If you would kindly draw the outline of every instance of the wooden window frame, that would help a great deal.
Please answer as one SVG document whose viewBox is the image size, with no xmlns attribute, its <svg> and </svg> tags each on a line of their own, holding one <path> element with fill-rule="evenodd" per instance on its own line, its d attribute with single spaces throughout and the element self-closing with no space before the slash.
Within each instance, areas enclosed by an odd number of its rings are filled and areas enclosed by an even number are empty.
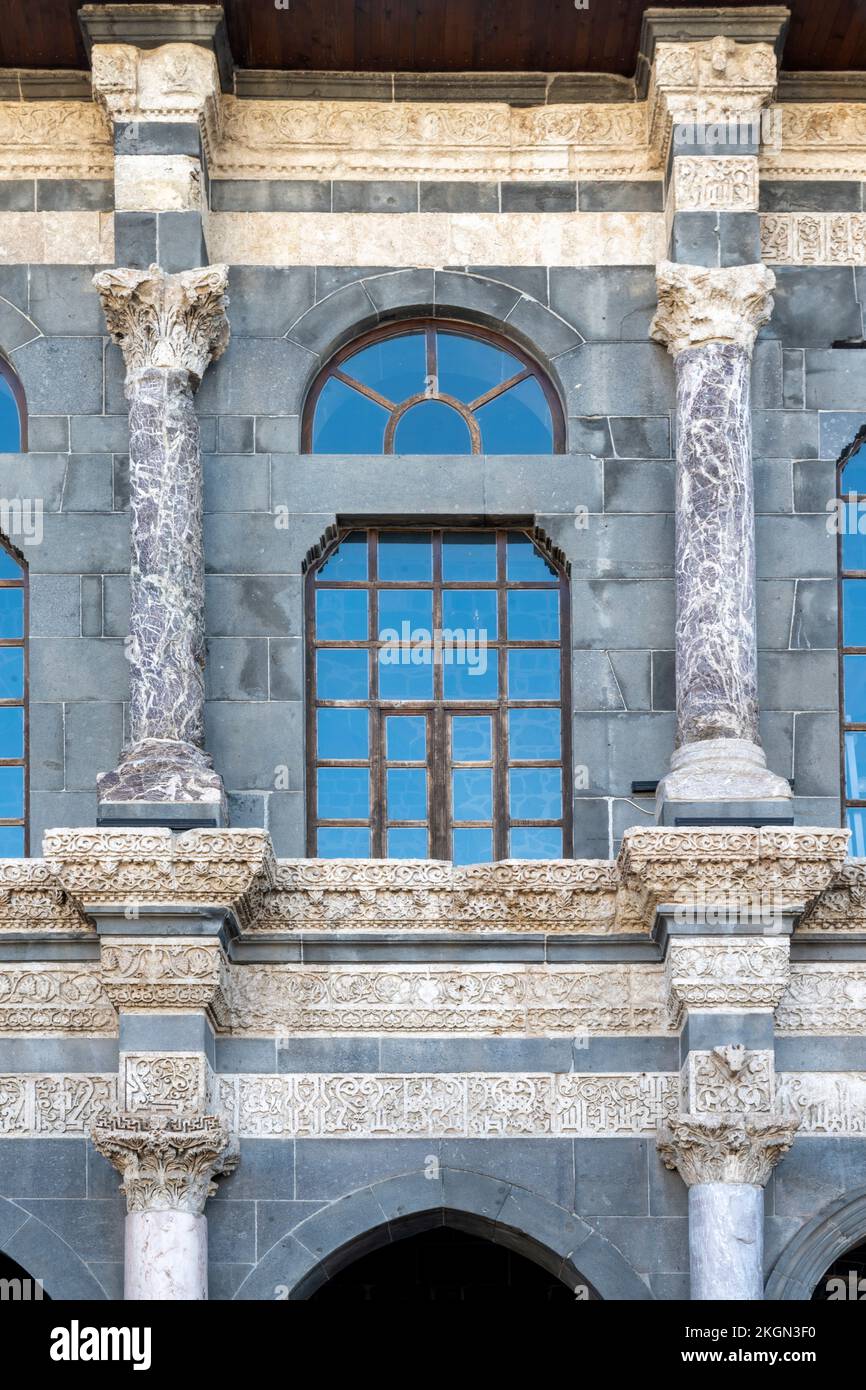
<svg viewBox="0 0 866 1390">
<path fill-rule="evenodd" d="M 456 410 L 467 425 L 472 443 L 471 456 L 483 453 L 480 426 L 474 412 L 525 379 L 535 379 L 544 393 L 551 415 L 552 455 L 565 453 L 565 417 L 559 396 L 548 375 L 537 361 L 524 349 L 503 335 L 478 325 L 447 318 L 422 317 L 401 320 L 373 329 L 349 341 L 329 361 L 314 379 L 305 402 L 302 427 L 302 453 L 313 453 L 313 433 L 316 407 L 322 391 L 329 380 L 336 378 L 390 412 L 386 425 L 382 453 L 393 456 L 396 430 L 401 418 L 414 406 L 428 400 L 438 400 Z M 439 392 L 435 336 L 438 331 L 478 339 L 508 353 L 522 364 L 522 370 L 467 404 Z M 342 371 L 343 364 L 361 350 L 378 342 L 411 333 L 423 333 L 425 337 L 427 378 L 436 383 L 435 389 L 419 392 L 401 402 L 394 402 L 384 397 L 373 388 L 364 385 Z"/>
<path fill-rule="evenodd" d="M 306 573 L 305 592 L 307 855 L 317 858 L 319 828 L 370 828 L 371 858 L 387 858 L 387 827 L 402 824 L 385 820 L 385 781 L 384 718 L 389 714 L 426 716 L 428 735 L 424 765 L 427 769 L 429 858 L 450 860 L 453 819 L 450 813 L 452 762 L 448 745 L 449 715 L 493 715 L 491 759 L 493 790 L 492 821 L 493 862 L 509 857 L 509 831 L 526 826 L 562 828 L 562 858 L 573 856 L 573 784 L 571 724 L 571 622 L 569 581 L 565 569 L 541 539 L 524 526 L 428 525 L 413 523 L 343 525 Z M 453 589 L 488 589 L 497 593 L 497 639 L 487 645 L 497 656 L 497 697 L 471 701 L 443 698 L 442 663 L 433 662 L 434 692 L 431 701 L 380 701 L 378 687 L 378 665 L 373 655 L 383 644 L 379 635 L 377 593 L 386 588 L 433 590 L 433 629 L 442 629 L 442 592 Z M 510 708 L 551 708 L 560 710 L 560 758 L 519 761 L 519 768 L 562 768 L 562 815 L 554 821 L 509 818 L 507 713 Z M 321 588 L 366 589 L 371 596 L 368 606 L 368 637 L 364 640 L 334 639 L 319 641 L 314 624 L 320 570 L 350 535 L 361 532 L 367 538 L 368 578 L 362 581 L 323 581 Z M 319 820 L 317 804 L 317 768 L 354 766 L 370 768 L 370 820 Z M 318 701 L 316 689 L 316 652 L 326 647 L 369 651 L 368 699 L 356 701 Z M 509 640 L 505 619 L 508 591 L 555 589 L 559 592 L 559 636 L 555 641 Z M 369 710 L 369 757 L 354 759 L 318 759 L 316 710 L 331 707 Z M 521 649 L 557 649 L 560 653 L 560 685 L 558 699 L 509 699 L 507 688 L 507 651 Z M 494 535 L 498 568 L 494 581 L 442 581 L 442 538 L 461 531 Z M 432 580 L 381 581 L 378 576 L 378 537 L 387 533 L 430 534 L 433 550 Z M 557 577 L 545 582 L 507 581 L 506 537 L 517 534 L 526 538 L 542 555 Z M 474 822 L 460 820 L 459 828 L 470 828 Z M 457 765 L 473 765 L 467 759 Z"/>
<path fill-rule="evenodd" d="M 849 655 L 866 655 L 866 645 L 846 647 L 844 637 L 843 610 L 844 581 L 858 580 L 866 584 L 866 570 L 845 570 L 843 563 L 844 528 L 837 529 L 837 633 L 840 748 L 841 820 L 843 826 L 847 824 L 848 809 L 866 809 L 866 798 L 855 798 L 848 795 L 846 756 L 846 733 L 866 732 L 866 722 L 846 721 L 845 704 L 845 657 Z M 861 448 L 866 449 L 866 426 L 864 426 L 843 453 L 836 467 L 836 501 L 844 507 L 851 502 L 866 508 L 866 493 L 844 493 L 842 481 L 844 470 Z"/>
</svg>

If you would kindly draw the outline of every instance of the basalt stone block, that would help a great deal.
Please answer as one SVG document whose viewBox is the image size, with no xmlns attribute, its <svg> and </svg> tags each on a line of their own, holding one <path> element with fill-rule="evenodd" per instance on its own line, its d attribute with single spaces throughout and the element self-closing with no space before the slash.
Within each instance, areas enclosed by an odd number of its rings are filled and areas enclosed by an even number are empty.
<svg viewBox="0 0 866 1390">
<path fill-rule="evenodd" d="M 847 267 L 819 267 L 775 266 L 774 310 L 770 323 L 761 330 L 761 337 L 780 337 L 786 347 L 829 347 L 833 341 L 861 336 L 863 329 L 859 299 L 855 289 L 853 268 Z M 836 403 L 821 399 L 819 408 L 830 408 Z M 850 402 L 844 400 L 838 408 L 850 408 Z"/>
<path fill-rule="evenodd" d="M 866 351 L 838 349 L 807 349 L 805 357 L 806 389 L 806 409 L 839 410 L 866 410 Z"/>
<path fill-rule="evenodd" d="M 580 416 L 609 415 L 655 415 L 673 408 L 674 400 L 673 372 L 669 356 L 657 345 L 650 342 L 592 342 L 578 347 L 557 360 L 557 368 L 565 390 L 568 415 Z"/>
<path fill-rule="evenodd" d="M 10 179 L 0 182 L 0 210 L 17 212 L 19 211 L 30 212 L 35 210 L 35 198 L 36 184 L 34 179 Z"/>
<path fill-rule="evenodd" d="M 664 188 L 662 179 L 642 180 L 590 180 L 579 180 L 578 187 L 578 207 L 580 211 L 625 212 L 662 211 L 664 207 Z"/>
<path fill-rule="evenodd" d="M 588 768 L 589 793 L 623 796 L 631 795 L 631 781 L 659 779 L 668 767 L 674 739 L 674 717 L 668 713 L 587 713 L 577 713 L 573 722 L 573 754 L 575 762 Z"/>
<path fill-rule="evenodd" d="M 130 583 L 127 575 L 104 575 L 103 580 L 103 634 L 108 637 L 125 637 L 129 634 L 130 618 Z"/>
<path fill-rule="evenodd" d="M 757 639 L 759 648 L 785 650 L 789 648 L 794 601 L 797 581 L 793 579 L 761 579 L 756 584 Z"/>
<path fill-rule="evenodd" d="M 30 577 L 30 637 L 76 637 L 80 635 L 80 585 L 79 576 L 75 574 L 62 574 L 54 575 L 35 573 Z"/>
<path fill-rule="evenodd" d="M 266 639 L 236 638 L 212 638 L 208 641 L 205 673 L 207 697 L 212 700 L 268 700 L 268 644 Z"/>
<path fill-rule="evenodd" d="M 648 1158 L 646 1141 L 619 1138 L 602 1142 L 592 1139 L 578 1139 L 574 1140 L 575 1184 L 574 1206 L 580 1214 L 590 1216 L 634 1216 L 649 1215 L 647 1169 Z"/>
<path fill-rule="evenodd" d="M 839 789 L 838 747 L 839 733 L 838 714 L 834 712 L 825 714 L 804 712 L 795 715 L 795 737 L 794 780 L 798 794 L 808 796 L 833 796 Z"/>
<path fill-rule="evenodd" d="M 71 415 L 70 420 L 70 440 L 73 453 L 127 453 L 129 445 L 129 432 L 128 417 L 124 415 Z"/>
<path fill-rule="evenodd" d="M 394 1176 L 422 1171 L 431 1152 L 431 1140 L 325 1139 L 301 1139 L 296 1142 L 296 1189 L 293 1195 L 299 1200 L 332 1200 L 357 1189 Z"/>
<path fill-rule="evenodd" d="M 336 213 L 381 213 L 414 212 L 418 210 L 418 184 L 413 181 L 387 180 L 334 180 L 332 190 L 332 210 Z"/>
<path fill-rule="evenodd" d="M 80 512 L 111 512 L 113 505 L 113 469 L 111 456 L 107 454 L 86 454 L 72 453 L 69 457 L 64 495 L 64 508 Z"/>
<path fill-rule="evenodd" d="M 243 827 L 264 828 L 266 821 L 266 794 L 252 793 L 230 793 L 227 798 L 228 805 L 229 825 L 235 828 Z"/>
<path fill-rule="evenodd" d="M 435 275 L 435 298 L 436 312 L 442 314 L 459 311 L 471 317 L 483 320 L 495 319 L 506 320 L 517 303 L 520 295 L 513 287 L 490 280 L 451 270 L 436 270 Z"/>
<path fill-rule="evenodd" d="M 254 418 L 249 416 L 220 415 L 217 420 L 218 430 L 218 445 L 220 453 L 237 454 L 253 453 L 254 448 Z"/>
<path fill-rule="evenodd" d="M 85 637 L 99 637 L 103 636 L 102 625 L 102 575 L 86 575 L 81 577 L 81 635 Z"/>
<path fill-rule="evenodd" d="M 29 710 L 29 752 L 30 786 L 33 791 L 52 791 L 64 786 L 63 711 L 62 703 L 43 703 L 31 702 Z M 38 852 L 38 846 L 32 846 L 32 852 Z"/>
<path fill-rule="evenodd" d="M 47 700 L 84 701 L 125 700 L 129 693 L 129 665 L 125 658 L 122 644 L 118 641 L 99 639 L 32 638 L 30 645 L 30 677 L 32 694 L 36 699 Z"/>
<path fill-rule="evenodd" d="M 215 1262 L 254 1262 L 256 1250 L 256 1205 L 254 1201 L 231 1200 L 211 1205 L 208 1210 L 208 1257 Z"/>
<path fill-rule="evenodd" d="M 675 710 L 676 700 L 675 675 L 675 651 L 654 650 L 652 654 L 652 708 L 657 711 Z"/>
<path fill-rule="evenodd" d="M 30 269 L 30 316 L 46 336 L 61 335 L 105 334 L 105 325 L 99 300 L 92 286 L 93 267 L 89 265 L 79 266 L 61 266 L 33 265 Z"/>
<path fill-rule="evenodd" d="M 720 245 L 719 214 L 713 212 L 683 211 L 674 213 L 671 225 L 669 257 L 672 261 L 707 267 L 720 266 Z"/>
<path fill-rule="evenodd" d="M 581 795 L 575 796 L 573 810 L 573 843 L 575 858 L 608 858 L 610 853 L 609 803 L 607 799 L 594 796 Z"/>
<path fill-rule="evenodd" d="M 141 212 L 116 212 L 114 219 L 115 260 L 118 265 L 144 269 L 158 260 L 157 214 Z"/>
<path fill-rule="evenodd" d="M 835 648 L 838 638 L 837 611 L 837 593 L 835 581 L 829 580 L 800 580 L 797 584 L 791 635 L 791 645 L 793 649 Z"/>
<path fill-rule="evenodd" d="M 835 710 L 837 706 L 837 660 L 835 651 L 801 651 L 759 653 L 759 681 L 761 706 L 766 710 L 800 710 L 805 707 L 811 710 Z"/>
<path fill-rule="evenodd" d="M 294 575 L 262 575 L 255 576 L 243 575 L 230 576 L 212 575 L 206 579 L 206 627 L 210 636 L 264 636 L 283 637 L 289 632 L 299 632 L 301 616 L 299 579 Z"/>
<path fill-rule="evenodd" d="M 278 211 L 283 212 L 330 212 L 332 204 L 332 185 L 330 180 L 293 179 L 287 180 L 247 179 L 214 179 L 210 185 L 210 204 L 213 211 L 228 212 Z"/>
<path fill-rule="evenodd" d="M 805 513 L 822 513 L 829 520 L 828 507 L 836 494 L 836 469 L 835 464 L 825 460 L 795 460 L 792 465 L 793 477 L 794 511 Z"/>
<path fill-rule="evenodd" d="M 60 824 L 64 826 L 91 826 L 95 824 L 97 808 L 95 791 L 32 791 L 30 799 L 30 833 L 31 853 L 39 853 L 45 831 Z"/>
<path fill-rule="evenodd" d="M 413 268 L 370 276 L 363 281 L 363 288 L 378 311 L 382 313 L 394 310 L 401 310 L 408 306 L 415 306 L 432 310 L 434 305 L 434 270 L 426 268 Z"/>
<path fill-rule="evenodd" d="M 753 458 L 754 497 L 755 513 L 789 513 L 793 510 L 792 467 L 790 459 L 777 459 Z"/>
<path fill-rule="evenodd" d="M 157 237 L 160 267 L 169 274 L 209 264 L 201 214 L 195 211 L 172 211 L 157 213 Z"/>
<path fill-rule="evenodd" d="M 8 1199 L 42 1197 L 79 1199 L 87 1196 L 85 1181 L 85 1148 L 83 1139 L 61 1139 L 46 1144 L 43 1140 L 17 1139 L 0 1143 L 0 1190 Z"/>
<path fill-rule="evenodd" d="M 624 710 L 625 706 L 624 698 L 615 677 L 607 652 L 583 648 L 575 650 L 572 656 L 572 710 Z"/>
<path fill-rule="evenodd" d="M 804 351 L 800 349 L 783 349 L 782 358 L 783 365 L 782 392 L 782 404 L 785 409 L 802 409 L 805 402 L 805 379 L 804 372 L 805 362 Z"/>
<path fill-rule="evenodd" d="M 302 638 L 274 638 L 268 643 L 269 655 L 269 686 L 271 698 L 278 700 L 300 700 L 303 696 L 303 661 Z"/>
<path fill-rule="evenodd" d="M 241 1139 L 241 1160 L 234 1172 L 221 1179 L 212 1202 L 221 1201 L 291 1199 L 295 1196 L 295 1142 L 286 1140 L 274 1139 Z"/>
<path fill-rule="evenodd" d="M 196 403 L 199 413 L 242 415 L 296 413 L 310 372 L 311 365 L 309 353 L 296 343 L 285 339 L 240 337 L 232 339 L 224 355 L 209 368 L 197 393 Z"/>
<path fill-rule="evenodd" d="M 567 422 L 568 445 L 570 452 L 587 454 L 603 457 L 613 453 L 613 448 L 608 417 L 598 417 L 570 418 Z"/>
<path fill-rule="evenodd" d="M 651 653 L 647 651 L 609 651 L 607 654 L 626 709 L 633 710 L 648 710 L 652 708 L 651 699 Z"/>
<path fill-rule="evenodd" d="M 270 478 L 268 460 L 260 456 L 221 454 L 204 457 L 203 462 L 204 498 L 204 512 L 226 512 L 267 511 L 269 507 Z"/>
<path fill-rule="evenodd" d="M 668 415 L 652 416 L 613 416 L 609 419 L 614 452 L 618 458 L 635 459 L 669 459 L 671 455 L 671 421 Z"/>
<path fill-rule="evenodd" d="M 577 207 L 577 186 L 573 180 L 567 181 L 504 181 L 501 185 L 501 211 L 506 212 L 528 212 L 532 213 L 555 212 L 575 212 Z"/>
<path fill-rule="evenodd" d="M 499 186 L 496 182 L 453 181 L 420 182 L 419 210 L 423 212 L 499 212 Z"/>
<path fill-rule="evenodd" d="M 724 266 L 747 265 L 757 264 L 761 259 L 760 227 L 758 213 L 724 213 L 719 213 L 719 265 Z"/>
<path fill-rule="evenodd" d="M 759 205 L 761 212 L 837 212 L 860 211 L 862 207 L 861 183 L 851 180 L 767 180 L 761 179 Z"/>
<path fill-rule="evenodd" d="M 281 337 L 290 331 L 294 323 L 315 303 L 315 270 L 311 267 L 232 266 L 230 273 L 230 289 L 231 301 L 230 316 L 232 337 Z"/>
<path fill-rule="evenodd" d="M 859 411 L 819 411 L 819 452 L 822 459 L 837 461 L 866 425 L 866 408 Z"/>
<path fill-rule="evenodd" d="M 576 329 L 586 341 L 634 341 L 645 346 L 649 327 L 657 306 L 657 292 L 653 267 L 613 266 L 607 267 L 551 267 L 549 272 L 550 282 L 550 307 Z M 625 407 L 613 405 L 611 413 L 622 414 Z"/>
<path fill-rule="evenodd" d="M 511 286 L 543 304 L 548 304 L 548 267 L 512 266 L 508 267 L 498 266 L 468 266 L 466 272 Z"/>
<path fill-rule="evenodd" d="M 36 187 L 36 211 L 93 211 L 108 212 L 114 209 L 114 185 L 112 180 L 84 179 L 38 179 Z"/>
<path fill-rule="evenodd" d="M 30 556 L 31 571 L 58 573 L 119 573 L 129 571 L 129 527 L 127 517 L 122 513 L 70 513 L 59 514 L 46 513 L 43 519 L 44 542 Z"/>
<path fill-rule="evenodd" d="M 509 325 L 518 333 L 522 334 L 541 353 L 553 358 L 583 342 L 581 335 L 539 303 L 531 299 L 521 298 L 509 317 Z"/>
<path fill-rule="evenodd" d="M 573 577 L 570 587 L 573 612 L 580 614 L 580 621 L 575 626 L 572 643 L 576 646 L 631 648 L 672 647 L 674 632 L 674 586 L 672 577 L 661 580 L 604 580 Z"/>
<path fill-rule="evenodd" d="M 818 456 L 818 417 L 815 411 L 752 410 L 752 434 L 754 455 L 768 457 L 814 458 Z"/>
<path fill-rule="evenodd" d="M 303 710 L 300 703 L 269 701 L 211 701 L 206 704 L 206 746 L 227 787 L 233 790 L 273 790 L 279 780 L 288 779 L 289 788 L 296 789 L 303 785 L 303 751 L 302 740 Z"/>
<path fill-rule="evenodd" d="M 300 791 L 273 791 L 268 798 L 267 825 L 274 848 L 275 855 L 283 857 L 298 857 L 306 854 L 306 811 L 304 794 Z"/>
<path fill-rule="evenodd" d="M 756 517 L 756 556 L 758 577 L 827 578 L 834 576 L 836 569 L 836 550 L 835 537 L 827 533 L 826 515 L 762 516 Z"/>
<path fill-rule="evenodd" d="M 255 447 L 257 453 L 269 453 L 273 452 L 284 453 L 296 452 L 300 446 L 300 421 L 297 415 L 289 416 L 256 416 L 255 433 Z"/>
<path fill-rule="evenodd" d="M 101 413 L 103 389 L 102 340 L 96 337 L 43 338 L 19 346 L 11 356 L 22 382 L 30 409 L 36 414 L 68 414 Z"/>
</svg>

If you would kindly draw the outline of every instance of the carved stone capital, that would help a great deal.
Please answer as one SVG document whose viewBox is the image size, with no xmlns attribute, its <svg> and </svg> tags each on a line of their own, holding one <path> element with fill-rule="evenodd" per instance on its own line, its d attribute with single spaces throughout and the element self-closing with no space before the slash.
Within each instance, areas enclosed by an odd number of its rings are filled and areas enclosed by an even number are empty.
<svg viewBox="0 0 866 1390">
<path fill-rule="evenodd" d="M 216 1191 L 216 1177 L 231 1172 L 238 1164 L 238 1151 L 225 1120 L 221 1116 L 203 1115 L 188 1118 L 136 1114 L 120 1111 L 92 1128 L 91 1134 L 95 1147 L 122 1175 L 121 1189 L 126 1193 L 128 1212 L 161 1211 L 179 1211 L 198 1216 L 203 1213 L 206 1200 Z"/>
<path fill-rule="evenodd" d="M 762 264 L 709 268 L 663 261 L 657 267 L 658 308 L 650 328 L 650 337 L 665 346 L 675 359 L 684 350 L 714 342 L 733 343 L 751 352 L 759 328 L 769 320 L 773 308 L 772 291 L 775 285 L 775 274 Z"/>
<path fill-rule="evenodd" d="M 689 1187 L 710 1183 L 731 1183 L 764 1186 L 777 1162 L 790 1148 L 799 1124 L 798 1120 L 782 1116 L 751 1114 L 712 1117 L 681 1114 L 659 1128 L 657 1146 L 666 1168 L 677 1171 Z"/>
<path fill-rule="evenodd" d="M 140 49 L 130 44 L 94 44 L 91 53 L 93 95 L 114 122 L 161 121 L 201 121 L 218 128 L 220 83 L 218 68 L 214 54 L 198 44 L 181 42 L 167 44 L 151 49 Z"/>
<path fill-rule="evenodd" d="M 675 124 L 700 124 L 711 126 L 734 120 L 759 121 L 761 111 L 774 97 L 777 79 L 777 64 L 773 46 L 768 43 L 738 43 L 728 37 L 718 35 L 710 40 L 685 43 L 660 42 L 656 46 L 648 96 L 650 143 L 659 159 L 664 160 L 670 143 L 672 129 Z"/>
<path fill-rule="evenodd" d="M 666 978 L 671 1025 L 677 1026 L 684 1012 L 690 1009 L 703 1010 L 714 1009 L 728 1011 L 747 1009 L 773 1010 L 780 1000 L 787 986 L 789 977 L 789 943 L 787 937 L 753 937 L 742 936 L 704 939 L 686 938 L 671 941 L 666 964 Z"/>
<path fill-rule="evenodd" d="M 143 938 L 110 936 L 102 938 L 99 978 L 105 995 L 117 1009 L 180 1010 L 206 1010 L 218 1024 L 227 1017 L 228 975 L 226 959 L 219 941 L 199 938 Z"/>
<path fill-rule="evenodd" d="M 112 340 L 122 349 L 127 369 L 127 386 L 143 371 L 155 368 L 189 372 L 197 386 L 210 362 L 217 359 L 226 349 L 229 339 L 229 323 L 226 315 L 228 268 L 222 264 L 169 274 L 152 264 L 148 270 L 123 268 L 99 272 L 92 279 L 99 294 Z"/>
</svg>

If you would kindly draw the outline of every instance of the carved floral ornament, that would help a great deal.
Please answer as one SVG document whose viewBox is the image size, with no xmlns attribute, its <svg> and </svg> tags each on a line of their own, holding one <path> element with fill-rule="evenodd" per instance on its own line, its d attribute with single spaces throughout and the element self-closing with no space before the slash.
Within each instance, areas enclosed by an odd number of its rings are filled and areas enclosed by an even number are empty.
<svg viewBox="0 0 866 1390">
<path fill-rule="evenodd" d="M 128 1212 L 173 1210 L 202 1215 L 207 1198 L 216 1191 L 216 1177 L 233 1171 L 238 1161 L 238 1148 L 223 1117 L 212 1115 L 190 1117 L 139 1115 L 121 1111 L 93 1126 L 91 1133 L 95 1147 L 122 1175 L 121 1189 L 126 1193 Z"/>
<path fill-rule="evenodd" d="M 155 264 L 145 271 L 126 268 L 97 272 L 92 281 L 99 294 L 112 340 L 122 349 L 127 370 L 127 387 L 144 371 L 156 368 L 189 372 L 194 385 L 198 385 L 209 363 L 223 354 L 229 342 L 229 326 L 226 314 L 228 267 L 217 265 L 168 275 Z"/>
<path fill-rule="evenodd" d="M 216 59 L 211 51 L 192 43 L 172 43 L 144 51 L 128 44 L 95 44 L 91 51 L 92 84 L 94 96 L 113 122 L 204 120 L 214 133 L 219 130 L 220 108 L 220 84 Z"/>
<path fill-rule="evenodd" d="M 665 346 L 675 359 L 684 350 L 712 343 L 731 343 L 751 353 L 759 327 L 769 321 L 773 309 L 772 291 L 775 285 L 774 273 L 762 264 L 714 268 L 707 268 L 662 261 L 657 268 L 658 309 L 650 327 L 650 337 Z"/>
<path fill-rule="evenodd" d="M 743 1113 L 737 1116 L 707 1116 L 679 1115 L 661 1127 L 657 1139 L 657 1146 L 666 1168 L 677 1171 L 689 1187 L 706 1183 L 740 1183 L 764 1186 L 777 1162 L 789 1149 L 799 1126 L 797 1118 Z"/>
</svg>

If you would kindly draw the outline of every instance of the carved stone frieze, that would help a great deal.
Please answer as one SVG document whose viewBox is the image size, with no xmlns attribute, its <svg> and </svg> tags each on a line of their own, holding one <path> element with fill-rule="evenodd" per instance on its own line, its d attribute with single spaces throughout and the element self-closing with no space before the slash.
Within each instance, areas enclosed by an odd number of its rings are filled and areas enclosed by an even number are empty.
<svg viewBox="0 0 866 1390">
<path fill-rule="evenodd" d="M 657 268 L 658 309 L 650 328 L 650 336 L 667 347 L 674 358 L 685 350 L 713 342 L 734 344 L 751 351 L 759 328 L 769 320 L 773 306 L 772 293 L 776 277 L 762 264 L 710 268 L 662 261 Z"/>
<path fill-rule="evenodd" d="M 215 940 L 172 938 L 124 938 L 112 936 L 103 938 L 101 946 L 100 976 L 105 993 L 118 1009 L 207 1009 L 218 1023 L 225 1021 L 225 998 L 227 990 L 227 968 L 222 946 Z"/>
<path fill-rule="evenodd" d="M 866 934 L 866 861 L 850 860 L 842 866 L 827 889 L 814 900 L 797 925 L 796 936 L 823 935 L 829 932 L 844 934 Z"/>
<path fill-rule="evenodd" d="M 689 1187 L 707 1183 L 729 1183 L 765 1185 L 775 1165 L 791 1146 L 798 1127 L 796 1120 L 789 1117 L 765 1115 L 755 1113 L 732 1116 L 698 1116 L 681 1113 L 660 1128 L 656 1144 L 667 1169 L 676 1169 Z"/>
<path fill-rule="evenodd" d="M 866 178 L 866 102 L 833 102 L 784 102 L 774 108 L 773 116 L 780 122 L 780 140 L 762 153 L 760 160 L 761 178 L 777 180 L 798 178 L 827 179 Z"/>
<path fill-rule="evenodd" d="M 777 77 L 776 57 L 772 45 L 765 43 L 742 44 L 722 35 L 708 40 L 685 43 L 657 43 L 648 96 L 648 132 L 650 145 L 661 162 L 666 158 L 674 124 L 699 124 L 712 126 L 732 119 L 755 120 L 774 97 Z"/>
<path fill-rule="evenodd" d="M 110 1000 L 102 987 L 96 966 L 85 962 L 63 964 L 53 961 L 29 961 L 0 963 L 0 1032 L 11 1033 L 112 1035 L 116 1030 L 116 1016 Z"/>
<path fill-rule="evenodd" d="M 789 982 L 776 1010 L 776 1027 L 781 1032 L 792 1033 L 862 1035 L 866 1030 L 866 964 L 848 961 L 830 962 L 810 962 L 792 963 Z"/>
<path fill-rule="evenodd" d="M 789 968 L 789 944 L 787 938 L 769 937 L 721 937 L 701 941 L 687 938 L 673 939 L 670 944 L 666 966 L 671 1023 L 676 1026 L 686 1009 L 721 1009 L 726 1010 L 757 1009 L 772 1010 L 778 1002 L 787 984 Z"/>
<path fill-rule="evenodd" d="M 757 161 L 751 156 L 725 157 L 696 157 L 676 156 L 673 161 L 673 196 L 670 211 L 757 211 L 759 191 Z"/>
<path fill-rule="evenodd" d="M 212 142 L 218 138 L 220 127 L 220 81 L 215 55 L 203 47 L 190 43 L 170 43 L 151 49 L 141 49 L 129 44 L 95 44 L 91 50 L 92 85 L 95 98 L 114 123 L 200 121 Z"/>
<path fill-rule="evenodd" d="M 245 964 L 232 966 L 227 1025 L 233 1032 L 263 1034 L 447 1034 L 519 1034 L 523 1036 L 661 1032 L 667 1029 L 662 966 L 649 964 L 561 966 L 553 965 L 478 966 L 378 966 Z"/>
<path fill-rule="evenodd" d="M 773 264 L 816 265 L 866 265 L 866 213 L 771 213 L 760 217 L 762 259 Z"/>
<path fill-rule="evenodd" d="M 167 274 L 154 264 L 147 271 L 125 268 L 100 271 L 92 280 L 100 296 L 110 336 L 123 352 L 127 373 L 127 383 L 152 367 L 189 372 L 195 383 L 200 381 L 209 363 L 222 355 L 229 342 L 229 326 L 226 314 L 228 269 L 224 264 Z"/>
<path fill-rule="evenodd" d="M 15 1075 L 0 1075 L 0 1134 L 3 1138 L 22 1137 L 48 1137 L 85 1135 L 94 1121 L 103 1120 L 116 1105 L 117 1091 L 117 1075 L 19 1073 Z"/>
<path fill-rule="evenodd" d="M 771 1050 L 747 1050 L 741 1043 L 715 1047 L 709 1051 L 689 1051 L 682 1073 L 682 1106 L 685 1113 L 696 1115 L 738 1114 L 757 1111 L 769 1113 L 773 1109 L 774 1091 L 774 1058 Z"/>
<path fill-rule="evenodd" d="M 113 154 L 110 124 L 96 105 L 78 101 L 1 101 L 0 106 L 0 179 L 111 179 L 113 168 Z"/>
<path fill-rule="evenodd" d="M 41 932 L 74 936 L 93 936 L 96 930 L 67 894 L 43 859 L 0 860 L 0 935 Z"/>
<path fill-rule="evenodd" d="M 216 1176 L 232 1171 L 237 1163 L 237 1149 L 224 1118 L 213 1114 L 189 1117 L 142 1115 L 120 1111 L 92 1127 L 92 1139 L 97 1150 L 113 1164 L 122 1175 L 121 1189 L 126 1193 L 128 1212 L 157 1211 L 180 1211 L 200 1216 L 208 1197 L 216 1191 Z"/>
<path fill-rule="evenodd" d="M 273 883 L 275 869 L 270 839 L 265 831 L 256 829 L 196 829 L 173 835 L 169 829 L 49 829 L 42 840 L 46 865 L 75 902 L 93 907 L 121 907 L 134 913 L 137 905 L 203 905 L 229 908 L 243 927 L 261 910 L 263 896 Z"/>
<path fill-rule="evenodd" d="M 780 1073 L 777 1079 L 777 1095 L 779 1108 L 782 1113 L 800 1125 L 801 1132 L 818 1135 L 866 1136 L 866 1072 L 805 1072 L 801 1073 Z"/>
<path fill-rule="evenodd" d="M 204 1054 L 197 1052 L 160 1052 L 122 1053 L 120 1059 L 120 1105 L 128 1113 L 146 1111 L 150 1114 L 193 1115 L 204 1113 L 209 1109 L 213 1088 L 210 1070 Z"/>
</svg>

